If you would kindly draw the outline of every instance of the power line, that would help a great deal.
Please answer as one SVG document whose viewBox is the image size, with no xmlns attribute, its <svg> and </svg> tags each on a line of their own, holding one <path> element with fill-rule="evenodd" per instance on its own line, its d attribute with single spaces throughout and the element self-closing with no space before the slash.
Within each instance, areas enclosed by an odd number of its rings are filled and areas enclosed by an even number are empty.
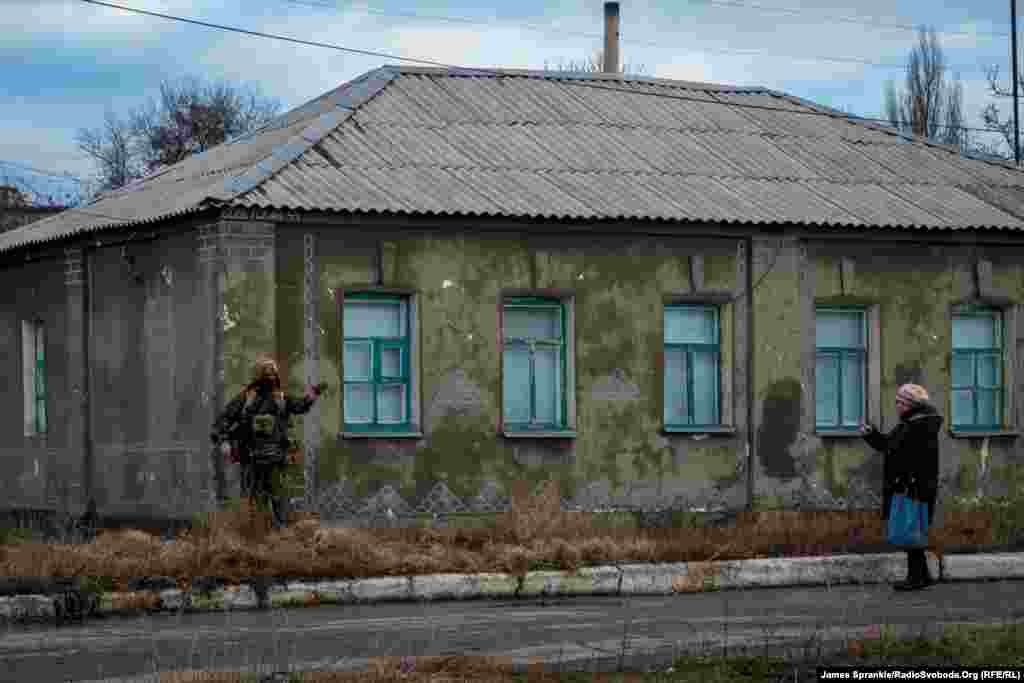
<svg viewBox="0 0 1024 683">
<path fill-rule="evenodd" d="M 799 9 L 768 6 L 742 2 L 735 0 L 695 0 L 696 3 L 739 8 L 798 15 L 807 14 L 806 10 Z M 889 28 L 916 32 L 918 27 L 908 24 L 882 22 L 875 19 L 866 20 L 861 18 L 851 17 L 821 16 L 821 19 L 838 23 L 848 23 L 880 28 Z M 1010 37 L 1010 32 L 982 31 L 971 32 L 965 31 L 935 30 L 936 35 L 951 35 L 969 37 L 980 35 L 988 35 L 996 37 Z"/>
<path fill-rule="evenodd" d="M 66 174 L 56 173 L 39 169 L 22 163 L 4 160 L 0 160 L 0 164 L 14 167 L 29 171 L 36 174 L 71 180 L 77 182 L 82 182 L 80 178 L 72 174 Z"/>
<path fill-rule="evenodd" d="M 769 57 L 808 62 L 828 62 L 894 70 L 904 70 L 906 65 L 854 57 L 810 56 L 790 55 L 753 50 L 701 47 L 700 51 L 715 54 Z M 364 5 L 360 8 L 370 14 L 388 17 L 421 19 L 478 25 L 495 25 L 502 26 L 502 22 L 482 18 L 458 17 L 379 11 Z M 514 23 L 516 27 L 525 28 L 547 34 L 573 35 L 593 39 L 603 39 L 603 35 L 592 33 L 564 31 L 557 31 L 534 24 L 522 23 Z M 654 41 L 624 38 L 619 42 L 661 49 L 678 49 L 679 45 L 670 45 Z M 338 10 L 338 6 L 334 4 L 317 2 L 310 0 L 285 0 L 292 4 Z M 985 71 L 976 65 L 948 65 L 948 68 L 971 73 L 981 73 Z"/>
<path fill-rule="evenodd" d="M 361 5 L 360 10 L 372 15 L 397 18 L 422 19 L 473 25 L 493 25 L 501 27 L 518 28 L 524 28 L 546 34 L 564 36 L 568 35 L 593 39 L 600 39 L 604 37 L 600 34 L 567 30 L 545 25 L 523 22 L 505 22 L 492 18 L 459 17 L 399 12 L 387 12 L 374 9 L 366 5 Z M 335 10 L 340 9 L 336 4 L 317 2 L 310 0 L 284 0 L 291 4 Z"/>
<path fill-rule="evenodd" d="M 320 47 L 353 53 L 428 65 L 469 73 L 476 73 L 487 76 L 504 76 L 508 74 L 499 70 L 457 66 L 437 61 L 403 56 L 388 53 L 350 48 L 332 44 L 305 40 L 250 30 L 138 9 L 97 0 L 81 0 L 82 2 L 109 7 L 126 11 L 238 33 L 310 46 Z M 879 117 L 868 117 L 842 113 L 834 113 L 811 110 L 806 111 L 746 103 L 724 102 L 680 95 L 611 87 L 592 82 L 586 82 L 575 80 L 566 80 L 566 85 L 639 95 L 694 102 L 702 104 L 718 104 L 735 108 L 756 109 L 811 116 L 823 116 L 833 118 L 853 119 L 892 125 L 888 119 Z M 963 126 L 937 125 L 938 128 L 947 128 L 1003 134 L 1000 129 Z"/>
</svg>

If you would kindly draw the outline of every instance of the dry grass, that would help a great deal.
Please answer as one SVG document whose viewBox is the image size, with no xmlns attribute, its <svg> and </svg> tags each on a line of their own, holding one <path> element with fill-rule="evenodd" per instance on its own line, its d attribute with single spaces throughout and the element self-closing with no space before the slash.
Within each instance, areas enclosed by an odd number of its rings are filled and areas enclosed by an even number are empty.
<svg viewBox="0 0 1024 683">
<path fill-rule="evenodd" d="M 550 482 L 540 496 L 516 495 L 511 512 L 499 516 L 493 529 L 383 529 L 321 528 L 315 515 L 301 515 L 288 529 L 272 531 L 269 515 L 243 504 L 238 511 L 211 513 L 205 523 L 166 543 L 142 531 L 104 531 L 93 543 L 73 545 L 22 542 L 0 548 L 0 574 L 7 576 L 100 576 L 112 578 L 115 590 L 126 590 L 128 578 L 159 575 L 175 577 L 184 588 L 197 576 L 219 576 L 231 582 L 247 577 L 266 575 L 297 577 L 359 577 L 454 572 L 507 572 L 518 576 L 534 568 L 575 569 L 583 565 L 616 562 L 658 562 L 745 559 L 775 555 L 798 556 L 826 555 L 884 542 L 882 523 L 876 512 L 824 513 L 777 512 L 740 513 L 733 528 L 602 529 L 595 514 L 561 511 L 556 484 Z M 942 526 L 932 531 L 932 545 L 940 554 L 945 546 L 991 543 L 992 523 L 984 513 L 948 512 Z"/>
</svg>

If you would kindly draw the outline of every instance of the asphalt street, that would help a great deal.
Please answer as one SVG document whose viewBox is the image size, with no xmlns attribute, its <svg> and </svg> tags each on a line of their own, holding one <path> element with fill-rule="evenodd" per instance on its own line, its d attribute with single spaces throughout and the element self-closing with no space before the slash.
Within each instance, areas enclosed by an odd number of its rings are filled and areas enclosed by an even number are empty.
<svg viewBox="0 0 1024 683">
<path fill-rule="evenodd" d="M 900 634 L 936 633 L 943 623 L 1024 622 L 1024 581 L 941 584 L 923 592 L 895 593 L 886 585 L 764 589 L 670 596 L 632 597 L 582 597 L 539 600 L 487 600 L 338 606 L 253 612 L 214 613 L 103 618 L 64 627 L 8 627 L 0 637 L 0 680 L 41 683 L 72 681 L 129 681 L 154 671 L 352 669 L 365 665 L 366 658 L 383 656 L 480 655 L 503 657 L 518 665 L 542 661 L 576 670 L 615 668 L 625 641 L 627 668 L 665 667 L 678 652 L 717 653 L 726 645 L 730 652 L 776 653 L 813 650 L 814 643 L 836 645 L 848 637 L 859 638 L 879 624 L 891 624 Z"/>
</svg>

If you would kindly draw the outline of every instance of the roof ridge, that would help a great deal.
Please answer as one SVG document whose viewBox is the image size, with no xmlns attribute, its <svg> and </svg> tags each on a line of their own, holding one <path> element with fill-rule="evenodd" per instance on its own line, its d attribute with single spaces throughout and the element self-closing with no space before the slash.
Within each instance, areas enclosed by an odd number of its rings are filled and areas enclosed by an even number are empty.
<svg viewBox="0 0 1024 683">
<path fill-rule="evenodd" d="M 853 125 L 857 125 L 892 136 L 901 138 L 911 143 L 931 148 L 936 148 L 958 157 L 986 163 L 1010 171 L 1020 172 L 1023 170 L 1010 165 L 1005 161 L 965 154 L 955 145 L 940 143 L 923 136 L 898 130 L 892 127 L 832 108 L 782 91 L 768 90 L 768 93 L 811 109 L 831 114 L 838 118 L 843 118 Z"/>
<path fill-rule="evenodd" d="M 232 201 L 255 189 L 261 184 L 320 142 L 352 115 L 363 105 L 382 91 L 399 75 L 395 67 L 385 66 L 365 73 L 361 76 L 347 83 L 334 99 L 334 108 L 319 115 L 298 134 L 273 149 L 271 153 L 254 163 L 247 165 L 247 171 L 225 177 L 222 192 L 209 198 L 218 202 Z"/>
<path fill-rule="evenodd" d="M 399 64 L 382 67 L 393 69 L 401 75 L 427 75 L 457 77 L 475 77 L 486 78 L 517 77 L 546 80 L 583 80 L 648 84 L 685 89 L 759 93 L 767 93 L 771 91 L 765 86 L 743 86 L 730 84 L 669 79 L 633 74 L 526 69 L 504 68 L 496 67 L 492 68 L 413 66 Z"/>
</svg>

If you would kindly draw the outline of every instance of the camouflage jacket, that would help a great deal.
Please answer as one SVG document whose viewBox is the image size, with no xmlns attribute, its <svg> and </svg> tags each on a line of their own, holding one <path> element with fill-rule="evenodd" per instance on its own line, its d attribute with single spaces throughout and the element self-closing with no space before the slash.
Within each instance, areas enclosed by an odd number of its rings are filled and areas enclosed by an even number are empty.
<svg viewBox="0 0 1024 683">
<path fill-rule="evenodd" d="M 214 422 L 211 439 L 215 444 L 230 440 L 238 445 L 242 463 L 253 462 L 260 463 L 281 462 L 285 460 L 289 445 L 287 431 L 291 416 L 308 412 L 315 400 L 304 397 L 296 399 L 280 393 L 275 397 L 272 392 L 250 389 L 242 392 L 229 403 Z"/>
</svg>

